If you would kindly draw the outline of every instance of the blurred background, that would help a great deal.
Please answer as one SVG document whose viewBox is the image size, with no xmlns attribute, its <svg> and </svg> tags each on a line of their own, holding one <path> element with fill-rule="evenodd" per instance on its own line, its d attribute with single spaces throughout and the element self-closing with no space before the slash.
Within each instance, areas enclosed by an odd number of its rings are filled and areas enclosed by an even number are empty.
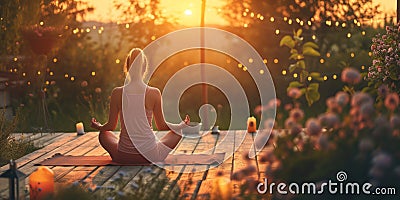
<svg viewBox="0 0 400 200">
<path fill-rule="evenodd" d="M 2 107 L 6 109 L 6 116 L 19 116 L 17 130 L 21 132 L 62 131 L 74 131 L 76 122 L 83 121 L 88 126 L 92 116 L 103 122 L 107 120 L 109 97 L 113 88 L 122 85 L 124 80 L 123 65 L 127 54 L 132 47 L 144 48 L 151 42 L 166 34 L 183 28 L 200 26 L 202 1 L 188 0 L 183 1 L 165 0 L 83 0 L 23 0 L 17 1 L 3 0 L 0 6 L 0 87 Z M 351 1 L 331 0 L 327 1 L 273 0 L 264 1 L 248 0 L 214 0 L 205 2 L 205 25 L 225 30 L 238 35 L 251 44 L 262 57 L 275 83 L 277 96 L 283 103 L 292 101 L 286 96 L 286 89 L 291 81 L 299 79 L 300 74 L 289 72 L 289 49 L 280 46 L 280 40 L 286 35 L 293 35 L 293 31 L 303 29 L 303 41 L 312 41 L 319 45 L 320 56 L 309 59 L 307 65 L 311 71 L 319 72 L 323 80 L 320 84 L 321 99 L 304 110 L 307 116 L 311 116 L 326 109 L 325 100 L 344 87 L 340 79 L 342 68 L 349 67 L 357 68 L 361 73 L 367 72 L 372 63 L 370 48 L 373 36 L 384 31 L 385 25 L 396 23 L 396 0 L 358 0 Z M 228 56 L 218 52 L 206 50 L 205 61 L 223 68 L 232 73 L 245 89 L 251 112 L 260 104 L 257 89 L 245 66 Z M 174 73 L 188 65 L 200 62 L 200 50 L 190 50 L 176 54 L 165 61 L 158 69 L 151 79 L 149 84 L 162 90 L 167 81 Z M 217 120 L 222 130 L 229 126 L 230 108 L 226 98 L 217 88 L 208 87 L 208 102 L 220 111 Z M 180 101 L 180 108 L 183 114 L 187 113 L 192 116 L 193 121 L 199 121 L 198 110 L 201 104 L 201 85 L 196 85 L 186 91 Z M 365 87 L 366 82 L 356 86 L 356 90 Z M 308 105 L 303 98 L 300 103 Z"/>
</svg>

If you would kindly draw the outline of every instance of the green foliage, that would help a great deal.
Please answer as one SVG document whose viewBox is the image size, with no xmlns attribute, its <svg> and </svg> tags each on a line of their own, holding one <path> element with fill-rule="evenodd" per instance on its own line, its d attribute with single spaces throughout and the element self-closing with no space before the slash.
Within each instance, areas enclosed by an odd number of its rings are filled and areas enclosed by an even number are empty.
<svg viewBox="0 0 400 200">
<path fill-rule="evenodd" d="M 303 37 L 301 37 L 302 31 L 300 28 L 296 33 L 295 31 L 293 37 L 287 35 L 282 38 L 280 42 L 280 46 L 285 46 L 289 48 L 291 55 L 288 59 L 295 60 L 295 63 L 289 66 L 289 72 L 292 73 L 297 72 L 299 75 L 299 81 L 292 81 L 287 88 L 288 92 L 292 88 L 299 88 L 303 95 L 304 94 L 309 106 L 310 106 L 314 103 L 320 99 L 319 87 L 319 83 L 310 83 L 310 80 L 323 81 L 323 80 L 319 72 L 309 72 L 306 65 L 306 57 L 319 57 L 320 55 L 318 49 L 318 45 L 313 42 L 307 42 L 303 44 Z"/>
</svg>

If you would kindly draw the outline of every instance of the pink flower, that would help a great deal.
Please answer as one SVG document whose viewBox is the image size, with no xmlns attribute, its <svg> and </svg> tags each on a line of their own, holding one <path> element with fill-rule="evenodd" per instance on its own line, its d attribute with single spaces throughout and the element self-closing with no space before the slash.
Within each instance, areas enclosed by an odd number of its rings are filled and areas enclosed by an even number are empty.
<svg viewBox="0 0 400 200">
<path fill-rule="evenodd" d="M 290 118 L 292 118 L 294 121 L 299 122 L 302 118 L 303 120 L 304 114 L 304 113 L 301 109 L 297 108 L 293 109 L 292 109 L 289 114 Z"/>
<path fill-rule="evenodd" d="M 87 87 L 88 86 L 88 82 L 86 81 L 82 81 L 81 83 L 81 87 Z"/>
<path fill-rule="evenodd" d="M 284 109 L 287 111 L 291 110 L 293 107 L 293 105 L 291 104 L 285 104 Z"/>
<path fill-rule="evenodd" d="M 293 127 L 296 123 L 296 121 L 292 118 L 287 118 L 285 121 L 285 128 L 289 129 Z"/>
<path fill-rule="evenodd" d="M 311 119 L 307 120 L 306 125 L 306 129 L 308 134 L 313 135 L 318 135 L 321 131 L 322 129 L 318 120 L 313 118 L 309 118 Z"/>
<path fill-rule="evenodd" d="M 372 104 L 373 104 L 373 100 L 370 95 L 369 95 L 366 93 L 360 92 L 358 92 L 354 94 L 351 101 L 351 106 L 355 107 L 360 106 L 365 103 Z"/>
<path fill-rule="evenodd" d="M 350 99 L 348 94 L 345 92 L 341 91 L 339 92 L 335 95 L 335 99 L 337 103 L 341 106 L 344 106 L 348 104 L 349 100 Z"/>
<path fill-rule="evenodd" d="M 101 93 L 102 92 L 101 88 L 97 87 L 96 89 L 95 87 L 95 92 L 97 93 Z"/>
<path fill-rule="evenodd" d="M 324 126 L 329 129 L 332 128 L 336 128 L 338 127 L 340 123 L 340 119 L 339 118 L 336 114 L 332 113 L 325 113 L 319 117 L 319 120 L 320 124 Z"/>
<path fill-rule="evenodd" d="M 295 88 L 290 88 L 287 93 L 288 96 L 292 98 L 296 99 L 300 98 L 302 94 L 300 90 L 301 89 Z"/>
<path fill-rule="evenodd" d="M 385 101 L 384 103 L 387 109 L 391 111 L 393 111 L 398 107 L 399 103 L 399 97 L 397 93 L 391 93 L 386 96 Z"/>
<path fill-rule="evenodd" d="M 351 84 L 356 84 L 360 82 L 361 80 L 361 76 L 359 72 L 353 68 L 347 68 L 342 71 L 341 78 L 343 82 Z"/>
<path fill-rule="evenodd" d="M 275 99 L 271 99 L 268 104 L 269 109 L 270 108 L 278 107 L 282 104 L 281 103 L 280 99 L 276 98 Z"/>
</svg>

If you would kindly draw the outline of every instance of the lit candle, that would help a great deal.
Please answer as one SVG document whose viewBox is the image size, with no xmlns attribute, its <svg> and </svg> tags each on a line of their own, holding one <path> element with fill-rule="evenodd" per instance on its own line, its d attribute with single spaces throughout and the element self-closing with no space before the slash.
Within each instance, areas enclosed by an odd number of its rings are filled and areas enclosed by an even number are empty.
<svg viewBox="0 0 400 200">
<path fill-rule="evenodd" d="M 54 174 L 52 170 L 47 167 L 43 166 L 39 166 L 38 169 L 29 176 L 30 197 L 31 200 L 38 200 L 47 198 L 50 195 L 54 193 Z"/>
<path fill-rule="evenodd" d="M 255 133 L 256 131 L 256 118 L 254 117 L 249 117 L 247 121 L 247 132 L 250 133 Z"/>
<path fill-rule="evenodd" d="M 76 124 L 76 128 L 78 135 L 83 135 L 84 133 L 84 127 L 82 122 L 80 122 Z"/>
</svg>

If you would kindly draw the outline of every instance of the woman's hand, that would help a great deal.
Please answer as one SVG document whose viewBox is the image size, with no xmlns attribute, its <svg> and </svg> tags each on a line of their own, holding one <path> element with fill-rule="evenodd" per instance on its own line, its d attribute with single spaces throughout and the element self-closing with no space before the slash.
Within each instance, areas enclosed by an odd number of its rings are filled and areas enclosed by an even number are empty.
<svg viewBox="0 0 400 200">
<path fill-rule="evenodd" d="M 185 120 L 184 118 L 184 123 L 187 125 L 189 125 L 190 121 L 190 119 L 189 115 L 186 115 Z"/>
<path fill-rule="evenodd" d="M 100 123 L 94 118 L 92 118 L 91 123 L 91 127 L 97 130 L 100 130 L 101 126 L 102 127 L 101 123 Z"/>
</svg>

